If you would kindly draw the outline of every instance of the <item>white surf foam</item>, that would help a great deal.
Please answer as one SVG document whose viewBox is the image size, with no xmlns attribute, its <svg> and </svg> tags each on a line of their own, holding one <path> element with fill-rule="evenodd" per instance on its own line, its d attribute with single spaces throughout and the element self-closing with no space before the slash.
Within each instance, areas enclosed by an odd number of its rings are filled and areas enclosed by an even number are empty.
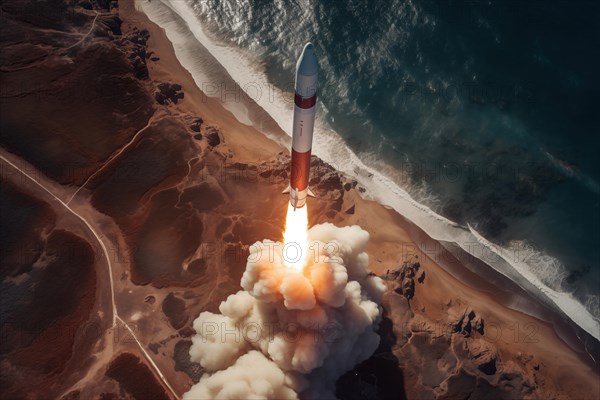
<svg viewBox="0 0 600 400">
<path fill-rule="evenodd" d="M 391 207 L 411 221 L 435 240 L 455 243 L 468 253 L 477 258 L 512 280 L 525 290 L 550 306 L 561 311 L 575 323 L 598 340 L 600 340 L 600 321 L 569 293 L 559 292 L 548 287 L 538 276 L 533 273 L 527 263 L 511 256 L 514 252 L 500 247 L 488 241 L 470 227 L 466 229 L 434 212 L 428 207 L 413 200 L 408 193 L 389 178 L 362 162 L 346 145 L 340 136 L 328 126 L 321 114 L 316 123 L 313 147 L 313 153 L 342 172 L 357 179 L 367 190 L 367 197 Z M 167 6 L 179 15 L 196 38 L 227 71 L 232 79 L 242 88 L 265 87 L 268 92 L 263 91 L 262 95 L 247 94 L 269 114 L 281 128 L 291 137 L 292 117 L 292 97 L 289 92 L 268 88 L 268 78 L 262 70 L 258 61 L 246 51 L 228 46 L 211 37 L 204 29 L 196 17 L 192 8 L 184 1 L 160 0 Z M 181 39 L 173 33 L 174 27 L 166 21 L 159 19 L 157 9 L 159 1 L 135 3 L 154 22 L 166 30 L 168 38 L 172 41 L 178 58 L 182 64 L 193 76 L 199 87 L 212 79 L 196 64 L 177 41 Z M 497 257 L 481 257 L 484 251 Z M 245 116 L 241 121 L 247 121 L 249 116 Z"/>
</svg>

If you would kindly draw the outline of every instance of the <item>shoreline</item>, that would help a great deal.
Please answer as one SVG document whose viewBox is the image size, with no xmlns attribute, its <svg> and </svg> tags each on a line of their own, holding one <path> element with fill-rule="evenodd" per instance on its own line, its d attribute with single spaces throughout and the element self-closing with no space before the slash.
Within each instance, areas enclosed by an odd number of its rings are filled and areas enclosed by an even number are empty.
<svg viewBox="0 0 600 400">
<path fill-rule="evenodd" d="M 46 270 L 62 253 L 67 266 L 86 265 L 81 259 L 93 255 L 96 278 L 94 305 L 87 323 L 76 322 L 67 330 L 77 338 L 61 376 L 46 368 L 36 372 L 23 366 L 22 354 L 30 354 L 33 365 L 41 366 L 64 353 L 52 343 L 56 325 L 34 334 L 21 350 L 9 345 L 30 337 L 10 328 L 2 376 L 10 392 L 66 399 L 130 396 L 153 397 L 142 393 L 152 386 L 162 386 L 169 398 L 180 398 L 211 369 L 190 352 L 201 312 L 218 312 L 220 304 L 241 288 L 252 243 L 282 240 L 289 199 L 279 193 L 289 182 L 289 138 L 279 116 L 257 101 L 209 97 L 202 83 L 222 84 L 240 94 L 243 81 L 233 76 L 246 68 L 242 52 L 233 71 L 212 56 L 237 55 L 233 48 L 214 49 L 203 44 L 161 0 L 123 0 L 119 2 L 66 4 L 64 14 L 35 6 L 35 2 L 7 3 L 2 19 L 13 34 L 2 39 L 8 54 L 1 73 L 8 87 L 2 101 L 2 166 L 7 180 L 21 192 L 50 206 L 58 217 L 56 227 L 73 233 L 73 247 L 53 236 L 57 251 L 44 244 L 50 239 L 50 218 L 41 207 L 38 219 L 30 219 L 32 201 L 15 200 L 8 189 L 1 192 L 10 211 L 8 244 L 20 270 L 6 264 L 8 293 L 22 303 L 33 293 L 50 312 L 18 312 L 17 323 L 36 327 L 65 306 L 60 276 Z M 367 167 L 353 171 L 357 157 L 341 141 L 322 130 L 313 150 L 310 185 L 318 197 L 308 200 L 308 225 L 318 231 L 336 227 L 342 243 L 361 227 L 360 273 L 347 275 L 353 280 L 377 282 L 379 306 L 372 303 L 368 333 L 378 348 L 349 353 L 355 361 L 336 366 L 348 372 L 339 379 L 329 376 L 326 385 L 344 400 L 366 390 L 385 398 L 600 398 L 599 373 L 596 348 L 584 349 L 581 342 L 599 343 L 559 311 L 537 298 L 535 288 L 514 281 L 514 276 L 490 266 L 457 243 L 476 239 L 476 232 L 454 224 L 447 229 L 443 219 L 401 193 L 396 200 L 390 183 Z M 74 298 L 73 313 L 88 312 L 85 305 Z M 34 233 L 23 239 L 18 234 L 24 229 Z M 43 355 L 38 352 L 41 345 L 51 346 Z M 137 9 L 143 4 L 149 15 Z M 179 1 L 173 8 L 187 7 Z"/>
<path fill-rule="evenodd" d="M 569 372 L 564 369 L 575 370 L 587 365 L 581 372 L 589 378 L 594 378 L 596 373 L 589 357 L 570 348 L 566 341 L 559 336 L 552 322 L 545 321 L 507 307 L 497 302 L 499 291 L 491 291 L 495 286 L 460 263 L 459 267 L 467 275 L 471 274 L 472 285 L 461 281 L 427 255 L 422 256 L 428 274 L 426 286 L 437 292 L 425 297 L 416 295 L 410 308 L 417 314 L 427 315 L 428 309 L 447 302 L 442 295 L 450 293 L 459 293 L 469 299 L 468 303 L 484 312 L 487 321 L 500 327 L 501 332 L 511 332 L 511 326 L 524 326 L 532 323 L 539 329 L 536 333 L 541 340 L 535 343 L 513 343 L 499 338 L 501 351 L 508 354 L 531 352 L 534 348 L 537 357 L 548 365 L 559 376 Z M 206 97 L 196 85 L 191 75 L 178 61 L 173 48 L 163 29 L 157 26 L 130 1 L 120 7 L 124 23 L 150 30 L 149 48 L 160 56 L 160 62 L 148 66 L 153 80 L 168 80 L 177 77 L 177 83 L 182 84 L 186 98 L 171 109 L 191 112 L 199 115 L 207 121 L 218 124 L 237 158 L 242 154 L 247 162 L 255 162 L 267 153 L 262 146 L 273 149 L 273 155 L 286 150 L 255 129 L 238 122 L 230 111 L 225 110 L 216 100 Z M 350 197 L 359 211 L 341 223 L 347 225 L 358 224 L 371 233 L 369 253 L 373 260 L 378 260 L 377 264 L 371 261 L 373 273 L 383 274 L 390 265 L 399 263 L 398 253 L 406 258 L 398 243 L 415 245 L 415 230 L 423 231 L 404 217 L 374 201 L 362 198 L 359 192 L 354 189 Z M 378 229 L 377 222 L 391 218 L 395 221 L 394 226 L 390 228 Z M 434 311 L 426 317 L 442 321 L 445 312 Z M 553 366 L 547 360 L 554 360 L 562 365 Z M 252 136 L 238 145 L 238 140 L 248 136 Z M 528 298 L 534 304 L 540 300 Z M 263 151 L 256 151 L 259 145 Z"/>
<path fill-rule="evenodd" d="M 546 316 L 550 313 L 557 313 L 563 317 L 570 318 L 568 313 L 564 311 L 555 303 L 553 299 L 549 297 L 544 299 L 538 298 L 533 294 L 527 291 L 518 283 L 506 275 L 506 272 L 503 272 L 492 266 L 487 262 L 479 259 L 468 251 L 468 249 L 461 245 L 461 242 L 472 243 L 468 241 L 454 242 L 451 241 L 448 243 L 456 245 L 460 248 L 453 252 L 461 254 L 464 253 L 468 257 L 475 260 L 479 267 L 478 269 L 481 271 L 481 266 L 485 264 L 485 269 L 490 271 L 483 271 L 486 276 L 494 276 L 503 275 L 499 279 L 508 283 L 510 286 L 515 288 L 520 291 L 525 291 L 525 296 L 527 299 L 528 305 L 527 310 L 530 310 L 530 305 L 535 304 L 537 309 L 542 309 L 541 314 Z M 200 92 L 203 99 L 207 102 L 214 104 L 215 108 L 211 108 L 211 113 L 216 108 L 221 107 L 223 111 L 228 112 L 225 108 L 226 104 L 219 100 L 205 95 L 195 83 L 194 79 L 189 70 L 182 66 L 173 47 L 173 44 L 167 36 L 163 28 L 158 28 L 164 31 L 163 37 L 168 42 L 171 47 L 171 54 L 176 59 L 187 75 L 189 75 L 193 84 L 192 89 Z M 444 239 L 434 238 L 424 229 L 417 223 L 407 216 L 403 216 L 406 220 L 430 239 L 440 243 L 444 243 Z M 527 314 L 532 317 L 548 321 L 548 317 L 542 319 L 541 315 L 536 315 L 535 313 L 527 312 L 525 308 L 522 306 L 519 308 L 514 308 L 517 310 Z M 469 231 L 469 228 L 459 226 L 445 219 L 444 217 L 436 215 L 436 217 L 444 219 L 449 224 L 459 231 Z M 573 321 L 569 321 L 574 325 L 575 330 L 583 330 L 585 335 L 593 336 L 584 328 Z M 526 284 L 535 290 L 542 290 L 534 284 L 528 279 L 523 279 L 522 284 Z M 492 248 L 488 247 L 488 251 L 493 251 L 499 248 L 495 245 L 490 243 L 481 243 L 482 247 L 491 244 Z M 367 198 L 381 204 L 380 199 L 374 198 L 367 192 Z M 135 6 L 135 12 L 144 13 L 140 6 Z M 421 208 L 426 207 L 416 203 L 410 198 L 410 202 L 415 204 L 417 208 Z M 596 346 L 593 346 L 600 348 L 600 342 L 597 337 L 592 339 L 597 341 Z M 509 271 L 509 273 L 521 274 L 520 277 L 523 277 L 523 273 L 517 271 Z M 257 131 L 259 135 L 262 135 L 269 140 L 271 140 L 266 134 Z M 503 248 L 500 248 L 499 256 L 503 258 Z M 504 260 L 511 268 L 515 268 L 508 260 Z M 282 135 L 286 135 L 286 133 L 280 130 L 277 134 L 280 136 Z M 146 17 L 153 25 L 157 26 L 147 15 Z M 507 303 L 511 303 L 510 299 L 502 305 L 507 307 Z M 236 120 L 239 125 L 248 126 L 243 123 Z M 591 358 L 599 359 L 598 354 L 596 354 Z M 282 141 L 278 140 L 275 143 L 280 146 Z M 557 309 L 548 310 L 547 307 L 556 307 Z M 288 152 L 287 148 L 282 147 L 283 152 Z M 574 309 L 572 314 L 579 310 Z M 469 270 L 464 264 L 463 267 Z M 519 297 L 523 297 L 523 292 Z M 569 296 L 566 292 L 564 296 Z M 341 172 L 346 174 L 348 173 L 343 171 Z M 349 176 L 355 179 L 355 176 Z M 559 295 L 563 295 L 563 293 L 558 293 Z M 561 330 L 564 331 L 564 325 Z M 241 90 L 239 86 L 237 90 Z M 233 137 L 237 141 L 237 137 Z M 484 238 L 480 238 L 486 242 Z M 578 304 L 578 301 L 573 300 Z M 234 114 L 233 118 L 236 118 Z M 451 250 L 445 250 L 449 252 Z M 472 273 L 474 271 L 468 271 Z M 542 303 L 541 307 L 539 303 Z"/>
<path fill-rule="evenodd" d="M 437 241 L 453 243 L 473 257 L 478 258 L 478 253 L 494 255 L 484 261 L 493 272 L 502 274 L 522 288 L 526 288 L 530 296 L 550 307 L 555 309 L 593 337 L 600 342 L 600 326 L 582 302 L 576 299 L 569 292 L 558 292 L 544 284 L 540 278 L 532 272 L 526 262 L 515 256 L 516 252 L 510 249 L 502 247 L 488 241 L 472 228 L 458 225 L 418 203 L 390 179 L 364 164 L 348 149 L 339 150 L 345 146 L 340 138 L 332 136 L 330 130 L 325 126 L 318 128 L 326 132 L 323 138 L 316 137 L 312 154 L 337 167 L 339 171 L 352 178 L 359 179 L 359 183 L 366 188 L 366 197 L 393 208 Z M 282 125 L 281 107 L 274 100 L 266 103 L 249 101 L 248 119 L 253 120 L 252 111 L 275 113 L 272 117 L 276 123 L 269 125 L 269 138 L 274 125 L 278 127 Z M 284 145 L 289 138 L 285 132 L 276 129 L 275 136 L 279 145 Z M 241 90 L 235 76 L 231 76 L 226 68 L 219 64 L 220 69 L 224 69 L 227 78 L 237 85 L 237 90 Z M 198 38 L 197 29 L 189 28 L 201 48 L 206 44 Z M 184 66 L 187 72 L 194 76 L 196 71 Z M 226 103 L 209 97 L 209 99 L 227 107 Z M 330 148 L 334 148 L 340 153 L 337 158 Z M 258 118 L 264 122 L 264 114 Z M 235 71 L 239 70 L 241 66 L 235 66 Z M 209 57 L 215 58 L 209 50 Z M 321 138 L 324 143 L 317 143 Z"/>
</svg>

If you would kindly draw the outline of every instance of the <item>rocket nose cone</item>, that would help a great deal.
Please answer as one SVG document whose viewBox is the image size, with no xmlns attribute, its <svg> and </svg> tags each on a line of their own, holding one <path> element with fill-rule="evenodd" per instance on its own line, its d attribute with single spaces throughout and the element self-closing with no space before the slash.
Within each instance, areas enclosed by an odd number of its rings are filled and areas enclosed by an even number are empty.
<svg viewBox="0 0 600 400">
<path fill-rule="evenodd" d="M 312 43 L 309 42 L 305 45 L 297 64 L 297 74 L 308 76 L 314 75 L 318 73 L 319 66 L 316 57 L 314 53 L 314 47 Z"/>
</svg>

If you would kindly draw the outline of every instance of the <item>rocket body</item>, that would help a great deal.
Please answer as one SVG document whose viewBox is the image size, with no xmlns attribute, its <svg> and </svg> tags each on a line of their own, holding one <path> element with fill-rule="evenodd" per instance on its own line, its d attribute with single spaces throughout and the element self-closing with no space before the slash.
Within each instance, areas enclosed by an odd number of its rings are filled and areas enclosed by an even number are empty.
<svg viewBox="0 0 600 400">
<path fill-rule="evenodd" d="M 308 186 L 309 180 L 311 151 L 316 110 L 317 80 L 319 67 L 314 52 L 314 47 L 311 43 L 307 43 L 304 48 L 296 67 L 292 144 L 291 158 L 290 181 L 289 187 L 283 193 L 290 193 L 290 204 L 296 209 L 304 206 L 308 195 L 315 197 Z"/>
</svg>

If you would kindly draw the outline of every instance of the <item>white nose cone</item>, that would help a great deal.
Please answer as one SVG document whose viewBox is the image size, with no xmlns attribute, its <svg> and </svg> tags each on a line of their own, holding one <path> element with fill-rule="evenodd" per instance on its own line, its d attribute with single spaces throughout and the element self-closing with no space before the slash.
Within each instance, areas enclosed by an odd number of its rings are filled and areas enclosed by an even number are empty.
<svg viewBox="0 0 600 400">
<path fill-rule="evenodd" d="M 303 98 L 308 98 L 314 96 L 316 92 L 317 75 L 319 70 L 319 66 L 314 53 L 314 48 L 313 44 L 309 42 L 305 46 L 299 59 L 298 60 L 296 68 L 296 80 L 295 85 L 296 93 L 300 95 Z"/>
<path fill-rule="evenodd" d="M 297 63 L 297 74 L 307 76 L 311 76 L 317 74 L 319 68 L 317 60 L 314 53 L 314 47 L 312 43 L 308 42 L 305 46 L 299 59 Z"/>
</svg>

